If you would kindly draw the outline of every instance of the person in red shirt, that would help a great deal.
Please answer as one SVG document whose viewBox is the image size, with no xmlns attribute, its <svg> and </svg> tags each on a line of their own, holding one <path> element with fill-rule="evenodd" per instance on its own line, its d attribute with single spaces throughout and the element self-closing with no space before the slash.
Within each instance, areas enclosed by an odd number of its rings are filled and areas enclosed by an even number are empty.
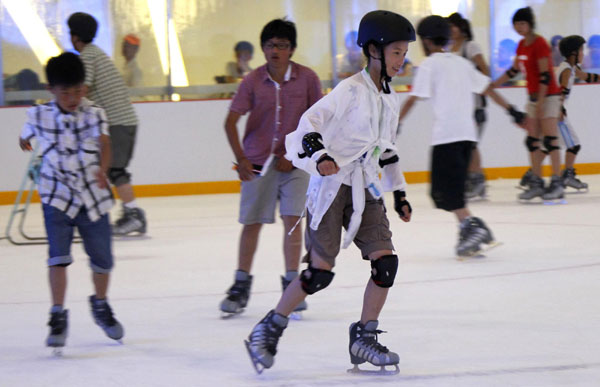
<svg viewBox="0 0 600 387">
<path fill-rule="evenodd" d="M 515 60 L 513 66 L 494 82 L 494 86 L 499 86 L 511 79 L 520 71 L 524 73 L 527 81 L 527 88 L 530 101 L 527 106 L 528 122 L 527 121 L 528 134 L 526 145 L 530 153 L 531 169 L 522 181 L 527 188 L 524 192 L 519 195 L 519 199 L 526 201 L 539 197 L 548 200 L 562 199 L 564 195 L 564 189 L 561 182 L 560 173 L 560 161 L 557 124 L 561 111 L 561 93 L 553 72 L 552 52 L 546 40 L 535 32 L 535 25 L 534 14 L 530 7 L 517 9 L 513 17 L 513 26 L 516 32 L 523 37 L 518 46 Z M 552 168 L 552 176 L 548 187 L 544 189 L 544 182 L 541 176 L 541 166 L 546 153 L 550 156 Z M 539 143 L 543 143 L 543 150 Z M 523 180 L 527 180 L 525 185 Z"/>
</svg>

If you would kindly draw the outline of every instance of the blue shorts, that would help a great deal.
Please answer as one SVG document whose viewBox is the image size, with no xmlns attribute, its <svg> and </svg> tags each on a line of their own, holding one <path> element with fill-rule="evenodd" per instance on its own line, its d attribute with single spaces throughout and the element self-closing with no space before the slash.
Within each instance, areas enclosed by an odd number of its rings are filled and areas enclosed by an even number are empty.
<svg viewBox="0 0 600 387">
<path fill-rule="evenodd" d="M 49 251 L 48 266 L 68 266 L 73 262 L 71 251 L 74 229 L 76 226 L 83 241 L 84 248 L 90 259 L 90 265 L 93 271 L 97 273 L 109 273 L 113 266 L 113 258 L 111 248 L 112 241 L 111 230 L 109 222 L 108 214 L 103 215 L 100 219 L 95 222 L 90 221 L 85 208 L 82 208 L 75 218 L 71 219 L 62 211 L 50 205 L 43 204 L 44 219 L 49 246 Z"/>
</svg>

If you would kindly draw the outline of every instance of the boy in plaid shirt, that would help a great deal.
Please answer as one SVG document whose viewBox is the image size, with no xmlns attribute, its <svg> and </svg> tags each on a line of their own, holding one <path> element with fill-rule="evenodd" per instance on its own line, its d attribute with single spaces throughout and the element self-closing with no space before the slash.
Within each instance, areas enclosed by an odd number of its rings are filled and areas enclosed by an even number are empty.
<svg viewBox="0 0 600 387">
<path fill-rule="evenodd" d="M 50 92 L 56 97 L 46 104 L 34 106 L 27 111 L 28 119 L 22 130 L 19 142 L 23 150 L 32 150 L 30 140 L 35 137 L 42 157 L 42 162 L 38 186 L 38 191 L 41 198 L 49 247 L 49 279 L 53 304 L 50 311 L 50 332 L 46 344 L 51 347 L 64 347 L 68 329 L 68 310 L 63 308 L 67 282 L 66 267 L 72 263 L 71 249 L 74 227 L 77 227 L 82 238 L 85 251 L 89 255 L 96 294 L 89 297 L 93 319 L 111 339 L 120 340 L 123 335 L 123 326 L 114 318 L 107 300 L 107 290 L 113 262 L 111 247 L 111 230 L 107 213 L 115 203 L 108 185 L 106 174 L 111 159 L 107 120 L 104 110 L 83 97 L 85 73 L 83 64 L 76 54 L 64 53 L 49 60 L 45 69 Z"/>
</svg>

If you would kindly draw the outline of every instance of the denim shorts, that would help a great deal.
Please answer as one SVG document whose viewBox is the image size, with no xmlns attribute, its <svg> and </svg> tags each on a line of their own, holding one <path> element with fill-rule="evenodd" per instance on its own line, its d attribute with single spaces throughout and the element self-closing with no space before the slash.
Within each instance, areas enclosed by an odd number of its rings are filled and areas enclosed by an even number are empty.
<svg viewBox="0 0 600 387">
<path fill-rule="evenodd" d="M 82 239 L 84 248 L 90 259 L 90 265 L 93 271 L 97 273 L 109 273 L 113 266 L 113 258 L 111 248 L 112 241 L 111 230 L 109 222 L 108 214 L 103 215 L 99 220 L 92 222 L 89 218 L 85 208 L 81 209 L 75 218 L 71 218 L 62 211 L 50 205 L 43 204 L 44 219 L 49 246 L 49 251 L 48 266 L 69 266 L 73 261 L 71 254 L 71 247 L 73 239 L 74 229 L 76 226 Z"/>
</svg>

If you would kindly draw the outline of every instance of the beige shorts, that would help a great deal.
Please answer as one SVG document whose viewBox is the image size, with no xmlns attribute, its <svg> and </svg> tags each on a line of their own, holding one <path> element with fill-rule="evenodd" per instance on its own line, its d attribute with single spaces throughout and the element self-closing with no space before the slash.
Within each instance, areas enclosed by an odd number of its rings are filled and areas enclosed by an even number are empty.
<svg viewBox="0 0 600 387">
<path fill-rule="evenodd" d="M 549 118 L 559 118 L 560 116 L 562 103 L 561 100 L 561 96 L 557 95 L 550 95 L 545 98 L 544 102 L 542 119 Z M 531 118 L 536 118 L 536 112 L 537 102 L 528 102 L 526 108 L 527 116 Z"/>
</svg>

